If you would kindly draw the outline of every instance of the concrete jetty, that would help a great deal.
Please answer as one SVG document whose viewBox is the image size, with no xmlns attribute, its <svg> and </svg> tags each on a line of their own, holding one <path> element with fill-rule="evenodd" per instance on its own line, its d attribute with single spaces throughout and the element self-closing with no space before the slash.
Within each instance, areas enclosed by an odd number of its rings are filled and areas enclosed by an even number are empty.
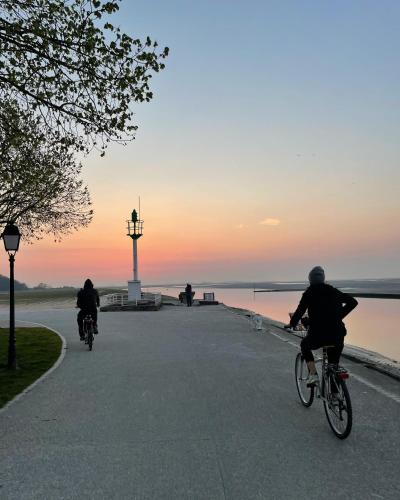
<svg viewBox="0 0 400 500">
<path fill-rule="evenodd" d="M 299 340 L 268 323 L 265 332 L 256 332 L 247 317 L 222 305 L 208 307 L 164 307 L 158 312 L 109 312 L 99 315 L 100 332 L 90 353 L 78 339 L 74 310 L 37 311 L 19 315 L 19 319 L 45 324 L 59 331 L 67 339 L 67 353 L 62 364 L 44 381 L 0 414 L 0 499 L 5 500 L 46 499 L 233 499 L 237 500 L 264 499 L 398 499 L 400 488 L 399 468 L 400 458 L 400 384 L 396 380 L 347 360 L 343 363 L 350 371 L 349 388 L 353 401 L 354 425 L 351 436 L 344 442 L 335 438 L 328 426 L 321 403 L 317 400 L 309 410 L 299 404 L 294 381 L 294 361 Z"/>
</svg>

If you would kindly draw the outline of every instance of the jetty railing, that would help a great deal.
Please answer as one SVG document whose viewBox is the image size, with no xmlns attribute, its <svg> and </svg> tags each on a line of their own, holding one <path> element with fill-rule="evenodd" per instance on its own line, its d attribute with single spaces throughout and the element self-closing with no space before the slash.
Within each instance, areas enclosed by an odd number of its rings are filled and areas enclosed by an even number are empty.
<svg viewBox="0 0 400 500">
<path fill-rule="evenodd" d="M 153 302 L 156 306 L 161 306 L 162 301 L 162 297 L 161 293 L 155 293 L 157 294 L 142 292 L 141 297 L 142 297 L 140 301 L 136 300 L 137 301 L 128 301 L 128 293 L 113 293 L 102 296 L 102 299 L 105 299 L 107 305 L 116 305 L 123 306 L 133 302 L 137 305 L 142 302 L 151 303 Z"/>
<path fill-rule="evenodd" d="M 124 293 L 111 293 L 113 294 L 108 294 L 103 296 L 103 297 L 106 301 L 107 305 L 125 305 L 128 301 L 128 294 Z"/>
</svg>

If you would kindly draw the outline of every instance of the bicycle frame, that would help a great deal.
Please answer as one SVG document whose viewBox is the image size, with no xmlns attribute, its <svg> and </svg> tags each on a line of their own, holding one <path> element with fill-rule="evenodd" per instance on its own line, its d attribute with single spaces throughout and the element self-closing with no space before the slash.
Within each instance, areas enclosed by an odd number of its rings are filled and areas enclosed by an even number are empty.
<svg viewBox="0 0 400 500">
<path fill-rule="evenodd" d="M 315 392 L 316 392 L 315 396 L 323 401 L 329 402 L 328 401 L 322 394 L 321 387 L 322 380 L 327 378 L 328 359 L 327 352 L 327 348 L 323 348 L 323 353 L 322 357 L 319 357 L 315 359 L 315 364 L 316 366 L 320 364 L 321 364 L 321 366 L 320 370 L 321 374 L 319 383 L 315 386 Z"/>
<path fill-rule="evenodd" d="M 327 352 L 328 347 L 323 347 L 323 355 L 315 360 L 315 364 L 321 364 L 321 374 L 320 381 L 315 387 L 315 396 L 320 399 L 324 402 L 329 405 L 330 409 L 339 417 L 341 416 L 336 413 L 334 406 L 333 408 L 332 403 L 326 396 L 322 394 L 321 385 L 324 380 L 326 389 L 331 386 L 330 371 Z M 346 379 L 348 378 L 348 372 L 343 373 L 343 378 Z M 331 391 L 329 388 L 327 391 L 327 395 L 331 395 Z"/>
</svg>

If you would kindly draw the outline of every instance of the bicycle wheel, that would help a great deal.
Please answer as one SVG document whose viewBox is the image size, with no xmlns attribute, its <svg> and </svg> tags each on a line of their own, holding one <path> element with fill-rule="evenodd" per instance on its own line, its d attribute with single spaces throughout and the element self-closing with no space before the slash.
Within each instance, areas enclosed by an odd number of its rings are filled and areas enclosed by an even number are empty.
<svg viewBox="0 0 400 500">
<path fill-rule="evenodd" d="M 322 393 L 325 412 L 329 424 L 334 434 L 340 439 L 344 439 L 348 437 L 351 431 L 352 425 L 352 408 L 350 396 L 345 382 L 334 373 L 330 373 L 323 378 L 322 385 Z"/>
<path fill-rule="evenodd" d="M 94 327 L 90 326 L 88 332 L 88 343 L 89 351 L 92 351 L 93 343 L 93 339 L 94 337 L 93 332 L 93 328 Z"/>
<path fill-rule="evenodd" d="M 84 341 L 85 344 L 88 344 L 88 326 L 86 321 L 84 321 L 83 325 Z"/>
<path fill-rule="evenodd" d="M 307 387 L 306 382 L 308 375 L 308 369 L 305 361 L 301 354 L 302 353 L 298 353 L 295 363 L 295 373 L 296 385 L 299 396 L 302 404 L 306 407 L 310 407 L 313 401 L 314 397 L 314 387 Z"/>
</svg>

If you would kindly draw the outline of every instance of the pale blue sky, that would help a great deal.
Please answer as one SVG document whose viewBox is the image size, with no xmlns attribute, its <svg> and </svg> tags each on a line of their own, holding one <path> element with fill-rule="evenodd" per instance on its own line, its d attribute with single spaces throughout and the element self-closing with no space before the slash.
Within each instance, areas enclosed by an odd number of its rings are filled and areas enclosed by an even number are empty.
<svg viewBox="0 0 400 500">
<path fill-rule="evenodd" d="M 239 165 L 252 164 L 256 179 L 268 161 L 279 161 L 279 171 L 272 174 L 292 175 L 303 169 L 308 184 L 315 172 L 317 181 L 321 168 L 335 168 L 337 175 L 346 174 L 350 168 L 352 181 L 362 176 L 374 178 L 377 166 L 381 175 L 397 175 L 399 127 L 400 39 L 399 35 L 400 3 L 380 1 L 309 2 L 305 1 L 254 1 L 221 1 L 157 1 L 147 2 L 123 1 L 119 18 L 125 31 L 141 35 L 148 34 L 172 48 L 166 71 L 154 79 L 155 101 L 138 109 L 138 121 L 142 128 L 137 138 L 166 151 L 165 175 L 169 175 L 168 167 L 177 168 L 175 157 L 186 155 L 198 165 L 215 173 L 215 163 L 225 173 Z"/>
</svg>

